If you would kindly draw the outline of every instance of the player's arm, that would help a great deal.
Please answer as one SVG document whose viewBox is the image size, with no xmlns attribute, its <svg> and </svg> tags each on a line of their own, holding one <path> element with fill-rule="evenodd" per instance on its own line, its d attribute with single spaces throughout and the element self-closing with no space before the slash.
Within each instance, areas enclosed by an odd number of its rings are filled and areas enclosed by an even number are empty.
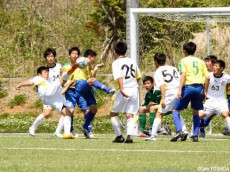
<svg viewBox="0 0 230 172">
<path fill-rule="evenodd" d="M 104 63 L 100 63 L 102 64 L 97 64 L 94 69 L 92 73 L 92 77 L 96 77 L 96 76 L 98 69 L 102 68 L 103 66 L 104 68 Z"/>
<path fill-rule="evenodd" d="M 118 79 L 118 83 L 121 94 L 125 97 L 128 98 L 128 95 L 125 94 L 123 90 L 123 78 L 121 77 L 119 78 Z"/>
<path fill-rule="evenodd" d="M 230 91 L 230 83 L 228 83 L 226 87 L 227 87 L 227 91 Z"/>
<path fill-rule="evenodd" d="M 73 80 L 68 80 L 65 84 L 61 92 L 61 94 L 65 94 L 65 93 L 69 88 L 69 87 L 75 83 L 75 81 Z"/>
<path fill-rule="evenodd" d="M 204 98 L 206 101 L 208 88 L 209 86 L 210 78 L 208 77 L 205 78 L 204 92 Z"/>
<path fill-rule="evenodd" d="M 18 91 L 21 87 L 26 86 L 31 86 L 35 84 L 30 80 L 26 80 L 24 81 L 23 81 L 17 84 L 16 88 Z"/>
<path fill-rule="evenodd" d="M 165 85 L 161 85 L 160 87 L 161 95 L 161 105 L 164 109 L 166 107 L 165 100 Z"/>
<path fill-rule="evenodd" d="M 184 85 L 186 77 L 186 72 L 182 72 L 181 75 L 180 80 L 180 84 L 178 92 L 177 97 L 178 98 L 180 99 L 181 97 L 182 89 Z"/>
</svg>

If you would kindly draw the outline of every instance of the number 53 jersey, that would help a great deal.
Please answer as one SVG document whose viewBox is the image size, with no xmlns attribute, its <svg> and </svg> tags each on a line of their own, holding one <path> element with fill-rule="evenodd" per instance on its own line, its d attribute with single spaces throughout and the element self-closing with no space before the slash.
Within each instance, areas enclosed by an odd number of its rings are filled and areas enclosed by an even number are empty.
<svg viewBox="0 0 230 172">
<path fill-rule="evenodd" d="M 123 88 L 133 88 L 138 87 L 137 79 L 141 78 L 141 74 L 139 69 L 135 61 L 130 58 L 126 57 L 122 58 L 119 58 L 112 63 L 112 67 L 113 75 L 115 82 L 115 87 L 117 91 L 119 88 L 117 79 L 119 78 L 123 78 Z"/>
<path fill-rule="evenodd" d="M 221 77 L 217 78 L 218 77 L 215 77 L 213 72 L 210 72 L 209 74 L 210 78 L 207 94 L 207 98 L 212 99 L 226 99 L 226 85 L 230 83 L 230 76 L 228 74 L 224 73 L 223 73 Z"/>
</svg>

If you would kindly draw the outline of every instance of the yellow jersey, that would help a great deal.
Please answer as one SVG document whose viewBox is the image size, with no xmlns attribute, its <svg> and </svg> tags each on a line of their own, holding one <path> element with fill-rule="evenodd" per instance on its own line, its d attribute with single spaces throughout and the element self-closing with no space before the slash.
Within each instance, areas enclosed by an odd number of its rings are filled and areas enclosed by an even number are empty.
<svg viewBox="0 0 230 172">
<path fill-rule="evenodd" d="M 200 84 L 204 84 L 204 77 L 208 77 L 208 71 L 204 62 L 200 59 L 191 55 L 184 58 L 179 61 L 179 72 L 181 73 L 185 72 L 186 73 L 186 77 L 184 85 Z"/>
</svg>

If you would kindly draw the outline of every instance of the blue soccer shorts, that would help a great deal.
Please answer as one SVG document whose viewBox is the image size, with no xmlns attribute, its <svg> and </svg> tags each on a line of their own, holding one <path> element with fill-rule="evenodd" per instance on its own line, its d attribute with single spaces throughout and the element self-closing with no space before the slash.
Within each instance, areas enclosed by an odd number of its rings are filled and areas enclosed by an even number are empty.
<svg viewBox="0 0 230 172">
<path fill-rule="evenodd" d="M 176 110 L 181 110 L 186 109 L 190 101 L 191 103 L 191 107 L 195 110 L 202 110 L 203 108 L 203 85 L 199 84 L 195 84 L 191 85 L 187 85 L 182 88 L 182 97 L 181 99 L 177 99 L 175 103 L 174 108 Z"/>
</svg>

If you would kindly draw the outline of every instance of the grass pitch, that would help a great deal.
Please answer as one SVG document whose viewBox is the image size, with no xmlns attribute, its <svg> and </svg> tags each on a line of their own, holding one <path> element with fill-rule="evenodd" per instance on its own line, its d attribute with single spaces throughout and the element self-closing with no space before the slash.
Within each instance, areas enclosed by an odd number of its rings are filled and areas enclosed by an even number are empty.
<svg viewBox="0 0 230 172">
<path fill-rule="evenodd" d="M 141 138 L 134 138 L 134 144 L 116 143 L 111 143 L 115 136 L 114 134 L 100 134 L 96 135 L 97 139 L 85 139 L 82 134 L 78 139 L 70 140 L 56 139 L 52 137 L 52 134 L 38 134 L 34 137 L 32 137 L 28 134 L 24 133 L 23 134 L 15 133 L 10 134 L 2 133 L 0 136 L 0 171 L 84 171 L 149 171 L 230 171 L 230 163 L 229 159 L 230 155 L 230 136 L 208 136 L 204 139 L 200 139 L 198 143 L 194 143 L 189 139 L 184 142 L 179 141 L 174 143 L 170 143 L 171 136 L 159 136 L 157 141 L 145 141 Z"/>
</svg>

